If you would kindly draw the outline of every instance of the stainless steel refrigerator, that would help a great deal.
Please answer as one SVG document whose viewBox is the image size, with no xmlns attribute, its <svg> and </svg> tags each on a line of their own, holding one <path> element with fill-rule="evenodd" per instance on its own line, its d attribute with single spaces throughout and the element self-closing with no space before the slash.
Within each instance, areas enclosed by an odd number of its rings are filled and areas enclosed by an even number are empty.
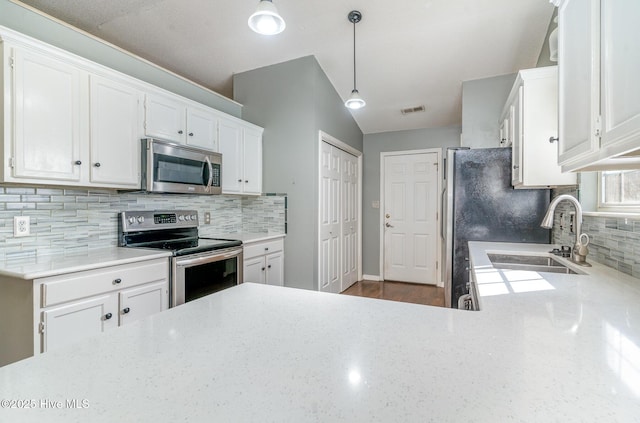
<svg viewBox="0 0 640 423">
<path fill-rule="evenodd" d="M 445 161 L 446 176 L 444 196 L 446 223 L 443 233 L 445 240 L 445 299 L 448 307 L 457 307 L 459 297 L 467 293 L 468 273 L 469 266 L 468 241 L 522 242 L 533 243 L 550 243 L 550 230 L 541 228 L 540 225 L 550 201 L 550 189 L 514 189 L 511 183 L 512 166 L 511 155 L 511 148 L 488 148 L 486 149 L 449 149 Z"/>
</svg>

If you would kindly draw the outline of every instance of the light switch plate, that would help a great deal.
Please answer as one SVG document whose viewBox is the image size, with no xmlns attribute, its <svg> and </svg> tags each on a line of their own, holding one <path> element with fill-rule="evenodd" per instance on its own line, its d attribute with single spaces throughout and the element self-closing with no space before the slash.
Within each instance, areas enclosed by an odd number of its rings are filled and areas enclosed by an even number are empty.
<svg viewBox="0 0 640 423">
<path fill-rule="evenodd" d="M 30 235 L 30 216 L 14 216 L 14 237 L 22 237 Z"/>
</svg>

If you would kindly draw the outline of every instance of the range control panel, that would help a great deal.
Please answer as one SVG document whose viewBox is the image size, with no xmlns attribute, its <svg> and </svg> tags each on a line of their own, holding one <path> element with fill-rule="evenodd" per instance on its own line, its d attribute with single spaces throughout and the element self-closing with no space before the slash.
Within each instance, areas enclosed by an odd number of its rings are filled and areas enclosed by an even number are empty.
<svg viewBox="0 0 640 423">
<path fill-rule="evenodd" d="M 127 211 L 119 213 L 120 222 L 123 232 L 179 228 L 197 228 L 198 224 L 198 213 L 194 210 L 174 210 L 170 211 Z"/>
</svg>

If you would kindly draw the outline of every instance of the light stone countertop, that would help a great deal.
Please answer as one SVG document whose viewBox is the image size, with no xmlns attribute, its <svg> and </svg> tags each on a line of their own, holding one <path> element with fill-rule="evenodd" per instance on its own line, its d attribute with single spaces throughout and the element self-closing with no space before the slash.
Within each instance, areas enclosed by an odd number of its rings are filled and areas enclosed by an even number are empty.
<svg viewBox="0 0 640 423">
<path fill-rule="evenodd" d="M 0 421 L 49 422 L 175 421 L 346 422 L 640 422 L 640 296 L 635 278 L 619 280 L 620 273 L 610 271 L 607 276 L 555 275 L 547 280 L 551 288 L 532 275 L 523 276 L 536 281 L 526 290 L 524 284 L 501 295 L 483 296 L 483 311 L 473 312 L 246 283 L 169 310 L 58 351 L 53 351 L 0 368 L 0 400 L 33 400 L 37 408 L 28 410 L 0 408 Z M 501 275 L 486 262 L 486 251 L 492 249 L 512 251 L 508 244 L 472 244 L 470 253 L 477 272 L 484 269 L 487 279 Z M 64 408 L 67 400 L 75 400 L 89 408 L 72 410 Z M 61 409 L 44 406 L 61 403 Z"/>
<path fill-rule="evenodd" d="M 93 269 L 142 261 L 172 256 L 170 252 L 162 250 L 135 248 L 112 247 L 92 250 L 82 253 L 45 255 L 34 258 L 16 259 L 0 261 L 0 276 L 6 276 L 28 280 Z"/>
<path fill-rule="evenodd" d="M 230 233 L 232 234 L 226 233 L 228 234 L 222 234 L 211 236 L 209 237 L 214 238 L 239 240 L 246 244 L 257 242 L 266 241 L 279 238 L 283 238 L 287 235 L 283 233 Z"/>
</svg>

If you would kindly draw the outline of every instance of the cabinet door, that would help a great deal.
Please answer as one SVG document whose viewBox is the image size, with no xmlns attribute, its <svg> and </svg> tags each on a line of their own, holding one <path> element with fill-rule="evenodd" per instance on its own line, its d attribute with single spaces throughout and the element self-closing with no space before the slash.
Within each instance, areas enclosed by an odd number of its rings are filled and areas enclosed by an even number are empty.
<svg viewBox="0 0 640 423">
<path fill-rule="evenodd" d="M 602 0 L 601 13 L 601 44 L 602 48 L 601 79 L 601 118 L 602 122 L 601 143 L 602 147 L 610 146 L 617 143 L 625 144 L 619 151 L 611 151 L 612 154 L 622 153 L 631 148 L 638 148 L 640 144 L 640 76 L 638 72 L 640 68 L 640 49 L 638 45 L 639 38 L 637 25 L 640 14 L 640 1 L 631 1 Z"/>
<path fill-rule="evenodd" d="M 565 164 L 592 152 L 598 151 L 600 141 L 596 135 L 596 123 L 599 112 L 599 59 L 600 55 L 599 40 L 599 18 L 600 0 L 565 0 L 558 9 L 558 53 L 559 125 L 558 160 L 559 164 Z"/>
<path fill-rule="evenodd" d="M 113 294 L 109 295 L 98 296 L 78 301 L 62 306 L 43 311 L 43 320 L 44 328 L 42 338 L 41 352 L 44 352 L 64 346 L 87 337 L 101 333 L 106 329 L 116 327 L 118 323 L 117 314 L 117 297 Z"/>
<path fill-rule="evenodd" d="M 265 260 L 264 256 L 260 256 L 249 259 L 244 259 L 243 270 L 243 282 L 261 283 L 265 284 Z"/>
<path fill-rule="evenodd" d="M 242 164 L 243 166 L 242 153 L 242 129 L 237 123 L 220 118 L 219 125 L 219 151 L 222 155 L 222 193 L 228 193 L 237 194 L 242 192 L 244 182 Z"/>
<path fill-rule="evenodd" d="M 119 292 L 119 322 L 121 326 L 167 309 L 169 305 L 168 294 L 168 284 L 166 280 L 161 282 L 153 283 L 134 288 L 123 290 Z"/>
<path fill-rule="evenodd" d="M 523 179 L 522 174 L 523 162 L 522 158 L 523 142 L 523 88 L 521 85 L 518 89 L 517 94 L 511 106 L 511 113 L 510 120 L 512 128 L 512 184 L 515 185 L 521 184 Z"/>
<path fill-rule="evenodd" d="M 215 151 L 218 151 L 217 134 L 217 117 L 209 110 L 191 107 L 187 108 L 187 132 L 186 143 L 195 147 L 203 148 Z"/>
<path fill-rule="evenodd" d="M 186 113 L 186 108 L 184 104 L 172 99 L 165 97 L 151 95 L 147 95 L 145 105 L 145 134 L 150 137 L 154 137 L 169 141 L 181 143 L 185 143 L 185 133 L 186 127 L 185 123 Z"/>
<path fill-rule="evenodd" d="M 260 195 L 262 191 L 262 132 L 251 128 L 245 128 L 243 133 L 244 161 L 244 181 L 243 192 L 246 194 L 253 194 Z"/>
<path fill-rule="evenodd" d="M 92 183 L 111 186 L 135 187 L 139 186 L 140 155 L 139 108 L 141 95 L 135 89 L 99 76 L 90 75 L 90 150 L 91 164 L 90 178 Z"/>
<path fill-rule="evenodd" d="M 266 256 L 266 283 L 270 285 L 274 285 L 283 286 L 284 282 L 283 273 L 283 265 L 284 257 L 283 253 L 274 253 Z"/>
<path fill-rule="evenodd" d="M 80 148 L 81 136 L 81 75 L 78 69 L 57 60 L 27 50 L 15 49 L 14 54 L 13 102 L 14 128 L 13 150 L 15 154 L 13 176 L 20 178 L 50 179 L 64 181 L 79 181 L 81 176 L 81 152 Z"/>
<path fill-rule="evenodd" d="M 500 141 L 499 146 L 502 147 L 507 147 L 511 145 L 511 140 L 509 134 L 509 118 L 505 117 L 502 121 L 500 125 L 500 129 L 499 131 L 500 137 Z"/>
</svg>

